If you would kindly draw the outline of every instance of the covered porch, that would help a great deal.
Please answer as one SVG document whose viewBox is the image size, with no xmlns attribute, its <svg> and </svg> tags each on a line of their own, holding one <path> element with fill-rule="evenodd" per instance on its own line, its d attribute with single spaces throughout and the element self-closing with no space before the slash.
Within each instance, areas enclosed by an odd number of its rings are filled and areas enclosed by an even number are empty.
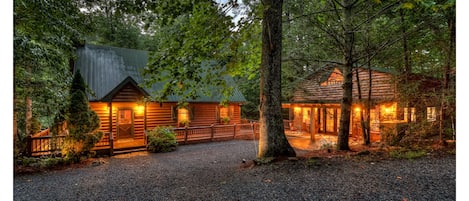
<svg viewBox="0 0 469 201">
<path fill-rule="evenodd" d="M 286 130 L 285 133 L 290 144 L 290 145 L 296 149 L 309 151 L 325 149 L 333 147 L 337 144 L 337 135 L 332 134 L 318 133 L 311 135 L 310 133 L 302 131 L 294 131 Z M 362 138 L 360 138 L 349 136 L 349 145 L 353 146 L 354 145 L 358 145 L 363 144 Z"/>
<path fill-rule="evenodd" d="M 326 141 L 330 143 L 336 143 L 339 130 L 341 113 L 340 104 L 335 104 L 331 103 L 327 104 L 323 103 L 296 104 L 284 104 L 281 105 L 284 110 L 284 118 L 289 118 L 284 120 L 286 133 L 290 138 L 294 138 L 296 140 L 307 138 L 313 142 Z M 351 114 L 349 141 L 351 143 L 363 143 L 362 128 L 361 121 L 362 109 L 359 105 L 353 104 Z M 380 126 L 380 121 L 379 117 L 381 108 L 377 105 L 371 109 L 370 115 L 370 137 L 371 142 L 381 141 Z"/>
</svg>

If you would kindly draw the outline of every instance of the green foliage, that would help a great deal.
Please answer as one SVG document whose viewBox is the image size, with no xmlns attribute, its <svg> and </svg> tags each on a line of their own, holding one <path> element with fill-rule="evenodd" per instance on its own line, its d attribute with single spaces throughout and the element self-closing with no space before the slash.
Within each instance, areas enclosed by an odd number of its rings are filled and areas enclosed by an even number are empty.
<svg viewBox="0 0 469 201">
<path fill-rule="evenodd" d="M 80 70 L 78 69 L 73 77 L 70 90 L 70 94 L 72 94 L 79 91 L 83 91 L 83 93 L 86 89 L 86 85 L 81 74 Z"/>
<path fill-rule="evenodd" d="M 221 121 L 223 124 L 228 124 L 230 121 L 230 117 L 223 117 L 222 116 Z"/>
<path fill-rule="evenodd" d="M 73 56 L 75 45 L 80 44 L 82 40 L 81 35 L 84 26 L 81 14 L 76 5 L 76 1 L 71 0 L 55 1 L 51 1 L 39 0 L 35 1 L 23 0 L 14 0 L 14 29 L 13 41 L 14 49 L 14 114 L 16 117 L 19 134 L 17 143 L 24 143 L 25 136 L 32 133 L 25 133 L 26 125 L 34 122 L 26 122 L 25 118 L 28 107 L 25 100 L 28 99 L 32 100 L 32 113 L 33 118 L 39 121 L 43 128 L 52 126 L 55 116 L 62 115 L 60 109 L 68 105 L 68 88 L 71 78 L 69 62 Z"/>
<path fill-rule="evenodd" d="M 86 35 L 87 43 L 104 45 L 136 49 L 146 49 L 144 41 L 146 39 L 144 34 L 142 34 L 139 25 L 142 21 L 140 13 L 136 10 L 138 5 L 135 5 L 136 2 L 127 0 L 112 1 L 106 0 L 96 0 L 94 1 L 83 1 L 79 6 L 84 10 L 86 10 L 85 14 L 89 24 L 89 31 Z M 146 45 L 151 46 L 151 43 Z"/>
<path fill-rule="evenodd" d="M 427 152 L 424 150 L 415 150 L 397 149 L 399 150 L 394 150 L 390 152 L 389 153 L 390 157 L 401 159 L 411 159 L 420 158 L 426 156 Z"/>
<path fill-rule="evenodd" d="M 274 162 L 275 157 L 259 157 L 254 160 L 254 161 L 256 165 L 261 165 L 272 164 L 270 163 Z"/>
<path fill-rule="evenodd" d="M 98 115 L 91 109 L 85 92 L 85 83 L 79 71 L 76 72 L 70 89 L 71 97 L 67 122 L 69 134 L 66 138 L 62 153 L 67 160 L 74 162 L 79 162 L 82 155 L 88 153 L 95 144 L 100 141 L 103 136 L 103 132 L 95 132 L 100 126 L 100 121 Z"/>
<path fill-rule="evenodd" d="M 155 127 L 153 130 L 149 131 L 147 135 L 148 139 L 147 149 L 151 152 L 170 152 L 176 150 L 177 144 L 178 146 L 176 139 L 176 135 L 172 127 Z"/>
<path fill-rule="evenodd" d="M 214 93 L 223 94 L 227 100 L 231 91 L 224 79 L 226 71 L 225 65 L 230 62 L 232 55 L 230 43 L 232 42 L 230 29 L 233 25 L 230 17 L 224 15 L 213 1 L 206 0 L 197 2 L 179 1 L 171 1 L 164 4 L 158 4 L 152 9 L 162 17 L 157 20 L 153 21 L 155 45 L 159 48 L 150 55 L 149 62 L 143 73 L 151 79 L 146 79 L 144 85 L 148 87 L 156 83 L 165 83 L 163 88 L 158 94 L 152 94 L 157 101 L 162 101 L 171 95 L 177 95 L 183 98 L 179 102 L 184 102 L 190 99 L 194 99 L 202 95 L 210 95 Z M 172 7 L 171 13 L 167 13 L 166 7 Z M 214 89 L 207 86 L 220 86 Z"/>
<path fill-rule="evenodd" d="M 53 168 L 63 164 L 67 163 L 65 159 L 60 157 L 52 156 L 47 156 L 38 158 L 32 157 L 19 157 L 15 159 L 15 166 L 38 168 L 37 169 L 45 170 Z"/>
<path fill-rule="evenodd" d="M 313 158 L 309 158 L 306 162 L 306 165 L 309 167 L 317 167 L 321 166 L 321 164 L 318 160 L 318 158 L 311 157 Z"/>
<path fill-rule="evenodd" d="M 188 127 L 189 126 L 191 121 L 188 119 L 184 119 L 179 121 L 180 126 Z"/>
</svg>

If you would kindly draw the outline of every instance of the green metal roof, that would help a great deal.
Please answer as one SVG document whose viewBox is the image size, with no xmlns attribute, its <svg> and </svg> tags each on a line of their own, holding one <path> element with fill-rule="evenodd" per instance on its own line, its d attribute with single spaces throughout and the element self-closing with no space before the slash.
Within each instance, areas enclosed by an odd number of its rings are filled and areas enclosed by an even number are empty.
<svg viewBox="0 0 469 201">
<path fill-rule="evenodd" d="M 90 101 L 108 101 L 111 94 L 120 86 L 125 82 L 129 82 L 138 84 L 142 83 L 145 79 L 142 74 L 143 68 L 147 65 L 149 52 L 141 50 L 95 45 L 87 44 L 77 50 L 77 58 L 74 65 L 74 73 L 79 69 L 85 82 L 95 94 L 96 98 L 89 93 L 88 97 Z M 237 87 L 232 77 L 226 75 L 225 79 L 228 85 L 233 87 L 234 89 L 229 100 L 231 102 L 246 102 L 246 99 Z M 221 102 L 222 94 L 213 94 L 210 96 L 201 96 L 194 100 L 187 100 L 190 102 Z M 164 83 L 158 83 L 149 88 L 141 88 L 147 95 L 162 89 Z M 178 102 L 179 96 L 168 96 L 167 102 Z"/>
</svg>

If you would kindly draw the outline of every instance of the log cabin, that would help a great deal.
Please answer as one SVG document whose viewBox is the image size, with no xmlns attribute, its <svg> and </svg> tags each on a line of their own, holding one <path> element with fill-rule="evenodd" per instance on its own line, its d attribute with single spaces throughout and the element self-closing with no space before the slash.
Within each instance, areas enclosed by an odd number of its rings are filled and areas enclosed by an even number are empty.
<svg viewBox="0 0 469 201">
<path fill-rule="evenodd" d="M 178 96 L 171 96 L 164 103 L 145 101 L 152 93 L 161 89 L 163 84 L 156 84 L 151 88 L 144 88 L 139 85 L 145 79 L 140 72 L 148 63 L 148 51 L 87 44 L 77 50 L 77 57 L 74 63 L 73 72 L 80 72 L 85 82 L 91 91 L 88 96 L 90 106 L 99 116 L 101 123 L 100 130 L 108 134 L 100 141 L 108 143 L 110 137 L 115 146 L 127 142 L 136 142 L 141 145 L 144 143 L 145 131 L 150 130 L 158 126 L 182 127 L 187 126 L 202 126 L 227 123 L 232 124 L 239 124 L 241 120 L 241 105 L 247 100 L 239 90 L 231 77 L 226 77 L 226 82 L 235 88 L 229 99 L 228 105 L 220 105 L 222 95 L 216 94 L 209 96 L 202 96 L 194 100 L 188 100 L 188 105 L 182 108 L 178 107 Z"/>
<path fill-rule="evenodd" d="M 372 142 L 381 141 L 389 141 L 391 136 L 408 132 L 402 129 L 408 129 L 404 125 L 409 125 L 419 121 L 421 126 L 428 128 L 425 132 L 435 132 L 437 117 L 437 106 L 441 105 L 438 101 L 440 93 L 440 81 L 430 77 L 412 74 L 407 78 L 412 85 L 403 86 L 401 79 L 398 74 L 386 69 L 372 68 L 371 73 L 370 123 L 370 137 Z M 329 64 L 308 76 L 298 84 L 289 102 L 282 104 L 282 108 L 287 109 L 289 113 L 290 130 L 308 133 L 313 138 L 315 134 L 323 134 L 338 135 L 341 112 L 341 101 L 343 93 L 342 84 L 344 80 L 340 66 Z M 361 116 L 368 98 L 370 75 L 368 68 L 358 67 L 353 70 L 353 100 L 351 114 L 350 137 L 356 140 L 363 140 L 362 133 Z M 359 99 L 358 82 L 361 87 L 361 102 Z M 402 95 L 406 93 L 411 95 Z"/>
</svg>

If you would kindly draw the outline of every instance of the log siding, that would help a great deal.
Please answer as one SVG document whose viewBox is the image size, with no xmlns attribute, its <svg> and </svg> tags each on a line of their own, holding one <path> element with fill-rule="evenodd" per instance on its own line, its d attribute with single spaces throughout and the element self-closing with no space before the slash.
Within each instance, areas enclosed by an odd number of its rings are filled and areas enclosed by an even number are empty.
<svg viewBox="0 0 469 201">
<path fill-rule="evenodd" d="M 301 83 L 295 92 L 292 101 L 298 103 L 329 103 L 340 102 L 342 95 L 342 84 L 336 82 L 340 80 L 341 73 L 336 67 L 333 72 L 329 74 L 327 81 L 321 81 L 321 74 L 317 74 L 308 78 L 305 82 Z M 372 100 L 390 101 L 394 100 L 397 96 L 396 86 L 392 74 L 372 70 Z M 359 68 L 359 76 L 362 93 L 362 98 L 365 99 L 368 97 L 369 79 L 367 69 L 363 69 Z M 358 100 L 358 93 L 356 76 L 354 74 L 353 79 L 353 99 L 354 101 Z"/>
</svg>

